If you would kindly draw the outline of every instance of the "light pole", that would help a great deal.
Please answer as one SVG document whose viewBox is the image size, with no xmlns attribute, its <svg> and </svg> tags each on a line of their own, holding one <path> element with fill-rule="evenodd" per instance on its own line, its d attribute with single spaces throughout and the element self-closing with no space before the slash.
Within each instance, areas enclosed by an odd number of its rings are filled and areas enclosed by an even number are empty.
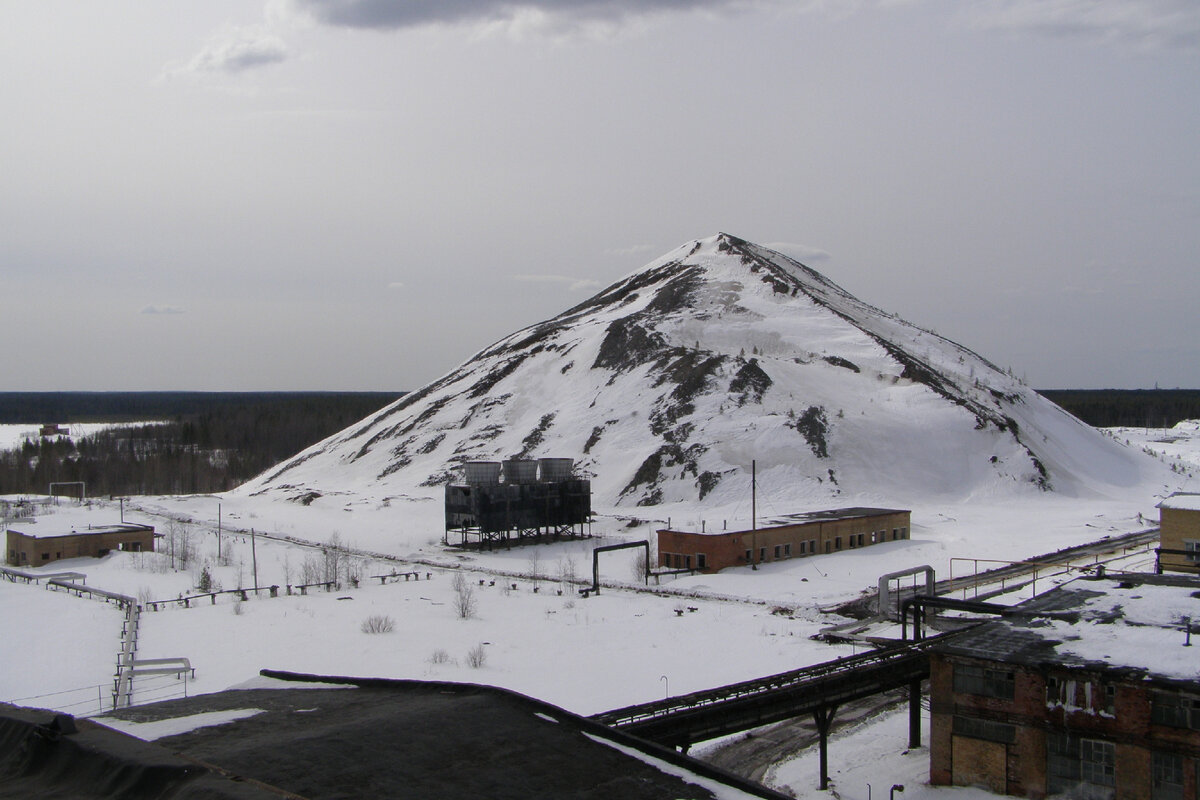
<svg viewBox="0 0 1200 800">
<path fill-rule="evenodd" d="M 897 791 L 904 792 L 904 785 L 898 784 L 892 784 L 889 796 L 889 800 L 894 800 L 894 795 Z"/>
<path fill-rule="evenodd" d="M 665 692 L 664 699 L 669 698 L 669 678 L 665 675 L 661 675 L 660 680 L 665 682 Z"/>
</svg>

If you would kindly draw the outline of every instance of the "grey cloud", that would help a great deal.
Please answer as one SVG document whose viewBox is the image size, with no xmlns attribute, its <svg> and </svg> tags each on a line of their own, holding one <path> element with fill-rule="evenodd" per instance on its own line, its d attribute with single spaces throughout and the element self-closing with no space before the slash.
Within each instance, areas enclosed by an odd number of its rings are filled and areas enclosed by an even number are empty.
<svg viewBox="0 0 1200 800">
<path fill-rule="evenodd" d="M 1192 0 L 1033 0 L 991 0 L 975 7 L 973 17 L 983 27 L 1026 31 L 1053 36 L 1087 38 L 1100 41 L 1142 46 L 1200 49 L 1200 5 Z"/>
<path fill-rule="evenodd" d="M 176 315 L 185 313 L 183 309 L 176 306 L 167 306 L 152 305 L 141 308 L 140 313 L 144 315 Z"/>
<path fill-rule="evenodd" d="M 434 23 L 489 23 L 511 21 L 523 12 L 535 12 L 550 16 L 585 19 L 614 20 L 649 14 L 673 11 L 730 9 L 754 4 L 748 0 L 404 0 L 292 0 L 292 7 L 326 24 L 355 28 L 398 29 Z"/>
<path fill-rule="evenodd" d="M 213 37 L 186 65 L 167 69 L 166 74 L 192 73 L 196 74 L 213 73 L 237 74 L 260 67 L 285 61 L 290 55 L 288 47 L 281 38 L 259 26 L 230 28 Z"/>
</svg>

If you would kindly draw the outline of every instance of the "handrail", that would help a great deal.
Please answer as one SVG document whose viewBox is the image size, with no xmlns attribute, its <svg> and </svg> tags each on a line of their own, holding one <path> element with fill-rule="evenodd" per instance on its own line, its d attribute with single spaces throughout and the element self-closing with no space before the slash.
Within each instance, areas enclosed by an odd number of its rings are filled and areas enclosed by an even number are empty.
<svg viewBox="0 0 1200 800">
<path fill-rule="evenodd" d="M 611 725 L 624 725 L 636 721 L 678 713 L 708 705 L 820 682 L 866 666 L 903 663 L 912 659 L 923 658 L 933 639 L 927 640 L 851 656 L 768 676 L 674 697 L 663 700 L 621 708 L 595 715 L 590 718 Z"/>
</svg>

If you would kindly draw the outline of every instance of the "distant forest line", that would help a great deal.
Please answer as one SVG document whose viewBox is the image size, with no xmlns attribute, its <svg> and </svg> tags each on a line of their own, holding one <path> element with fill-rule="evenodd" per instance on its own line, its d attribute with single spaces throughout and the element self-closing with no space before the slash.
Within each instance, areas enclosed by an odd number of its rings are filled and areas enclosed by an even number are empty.
<svg viewBox="0 0 1200 800">
<path fill-rule="evenodd" d="M 1183 420 L 1200 419 L 1200 389 L 1093 390 L 1056 389 L 1052 390 L 1038 390 L 1040 394 L 1089 424 L 1098 427 L 1171 427 Z"/>
<path fill-rule="evenodd" d="M 0 424 L 26 424 L 104 422 L 159 422 L 82 437 L 39 439 L 0 454 L 0 494 L 46 493 L 51 482 L 86 482 L 88 496 L 212 493 L 232 489 L 311 445 L 350 426 L 402 396 L 404 392 L 69 392 L 35 393 L 0 393 Z M 1100 427 L 1169 427 L 1184 419 L 1200 419 L 1200 390 L 1165 389 L 1161 390 L 1044 390 L 1040 393 L 1087 423 Z"/>
<path fill-rule="evenodd" d="M 231 489 L 308 447 L 366 417 L 402 396 L 403 392 L 298 392 L 292 393 L 116 392 L 110 393 L 60 392 L 52 393 L 0 393 L 0 424 L 66 424 L 90 422 L 155 422 L 159 423 L 111 430 L 85 437 L 50 437 L 24 443 L 20 448 L 0 453 L 0 494 L 46 493 L 51 482 L 85 482 L 88 496 L 212 493 Z"/>
</svg>

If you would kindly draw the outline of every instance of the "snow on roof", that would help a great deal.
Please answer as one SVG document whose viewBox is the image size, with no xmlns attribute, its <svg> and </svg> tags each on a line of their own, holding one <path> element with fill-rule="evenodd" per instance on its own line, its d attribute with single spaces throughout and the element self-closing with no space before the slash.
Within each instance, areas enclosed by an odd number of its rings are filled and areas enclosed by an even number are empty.
<svg viewBox="0 0 1200 800">
<path fill-rule="evenodd" d="M 987 624 L 944 645 L 944 651 L 1008 662 L 1038 664 L 1045 663 L 1143 672 L 1147 678 L 1200 682 L 1200 655 L 1187 644 L 1189 625 L 1193 634 L 1200 634 L 1200 579 L 1188 577 L 1120 574 L 1103 578 L 1079 578 L 1017 607 L 1031 615 L 1007 618 Z"/>
<path fill-rule="evenodd" d="M 757 530 L 762 531 L 777 527 L 785 527 L 800 524 L 834 521 L 911 513 L 908 509 L 899 509 L 864 507 L 853 507 L 794 513 L 776 516 L 760 520 Z M 743 530 L 727 528 L 721 530 L 701 531 L 706 535 L 714 535 L 750 532 L 748 527 Z M 677 527 L 672 529 L 675 533 L 698 533 L 695 531 L 685 531 Z"/>
<path fill-rule="evenodd" d="M 21 522 L 19 527 L 10 525 L 7 530 L 17 534 L 36 539 L 58 538 L 83 534 L 92 535 L 149 531 L 154 531 L 151 526 L 129 523 L 120 523 L 105 525 L 80 525 L 62 524 L 42 529 L 37 527 L 37 520 Z M 56 521 L 52 519 L 47 521 Z"/>
<path fill-rule="evenodd" d="M 1200 511 L 1200 494 L 1176 492 L 1170 495 L 1158 504 L 1158 508 L 1163 509 L 1196 511 Z"/>
</svg>

